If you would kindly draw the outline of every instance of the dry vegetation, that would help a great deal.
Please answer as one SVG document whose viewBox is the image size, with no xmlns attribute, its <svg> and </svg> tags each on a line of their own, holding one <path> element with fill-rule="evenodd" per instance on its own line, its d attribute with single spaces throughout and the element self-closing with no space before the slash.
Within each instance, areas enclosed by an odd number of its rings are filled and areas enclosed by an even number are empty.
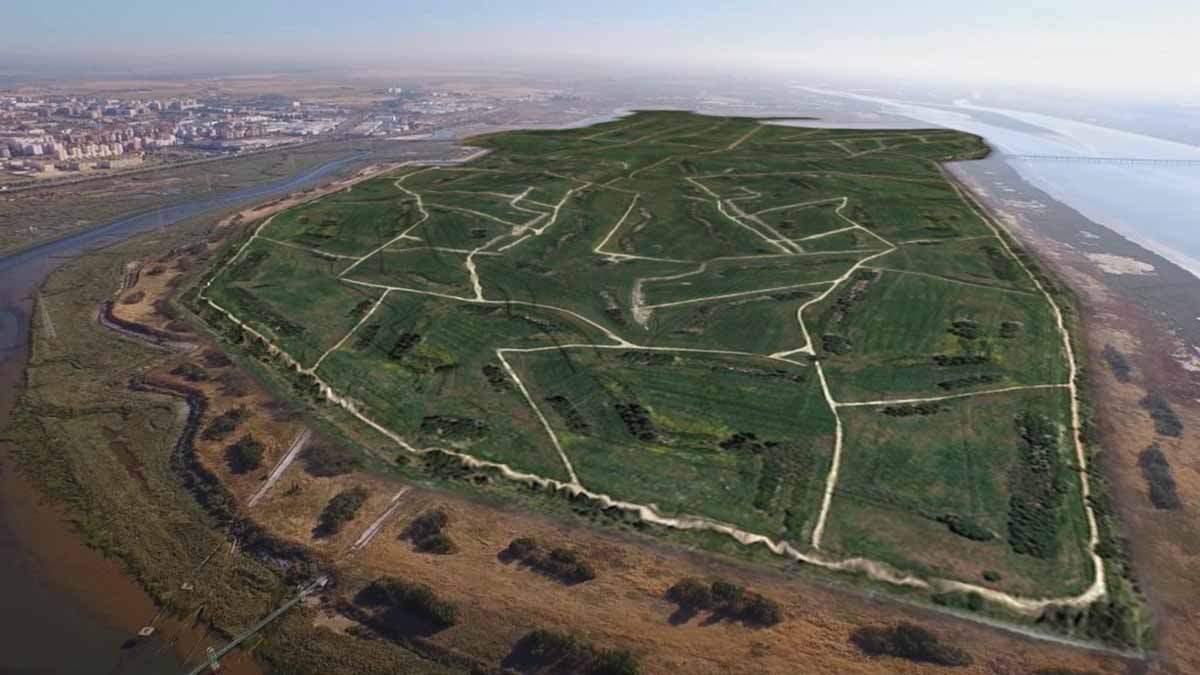
<svg viewBox="0 0 1200 675">
<path fill-rule="evenodd" d="M 284 538 L 317 551 L 334 562 L 339 584 L 321 598 L 309 620 L 316 626 L 348 635 L 398 630 L 390 637 L 418 648 L 486 664 L 520 664 L 520 647 L 534 630 L 569 625 L 572 636 L 596 650 L 625 650 L 634 655 L 643 672 L 796 672 L 797 664 L 822 672 L 920 672 L 938 667 L 888 656 L 870 655 L 853 640 L 866 627 L 880 627 L 908 621 L 934 631 L 941 640 L 972 655 L 973 663 L 955 672 L 1031 672 L 1039 668 L 1070 667 L 1084 671 L 1121 672 L 1122 662 L 1048 643 L 1032 641 L 924 611 L 875 602 L 791 574 L 691 552 L 638 535 L 607 532 L 411 485 L 395 511 L 369 546 L 350 556 L 352 543 L 386 508 L 403 483 L 359 470 L 330 476 L 313 475 L 301 457 L 250 514 L 253 519 Z M 200 458 L 243 505 L 304 426 L 302 416 L 271 414 L 280 408 L 262 384 L 248 379 L 238 396 L 223 395 L 221 382 L 236 366 L 210 367 L 206 363 L 224 364 L 211 344 L 164 363 L 152 376 L 198 388 L 209 400 L 210 417 L 240 406 L 249 412 L 232 434 L 251 434 L 265 443 L 261 467 L 241 475 L 232 472 L 225 458 L 226 441 L 196 440 Z M 709 610 L 680 621 L 679 606 L 667 593 L 684 577 L 728 580 L 778 602 L 784 621 L 761 629 L 743 621 L 711 620 Z M 426 587 L 455 608 L 454 623 L 432 630 L 404 623 L 379 624 L 380 606 L 362 607 L 360 593 L 387 576 Z M 521 537 L 542 541 L 548 549 L 565 543 L 595 567 L 595 578 L 570 586 L 506 561 L 505 551 Z M 368 497 L 356 516 L 334 535 L 319 538 L 312 532 L 322 510 L 336 494 L 362 485 Z M 428 555 L 413 545 L 412 530 L 432 513 L 444 514 L 456 546 L 454 555 Z M 142 276 L 137 288 L 148 292 L 139 304 L 114 306 L 114 313 L 162 328 L 168 319 L 148 309 L 156 299 L 150 289 L 170 290 L 163 275 Z M 184 360 L 205 369 L 207 377 L 192 383 L 168 371 Z M 331 446 L 332 441 L 318 440 L 313 447 Z"/>
</svg>

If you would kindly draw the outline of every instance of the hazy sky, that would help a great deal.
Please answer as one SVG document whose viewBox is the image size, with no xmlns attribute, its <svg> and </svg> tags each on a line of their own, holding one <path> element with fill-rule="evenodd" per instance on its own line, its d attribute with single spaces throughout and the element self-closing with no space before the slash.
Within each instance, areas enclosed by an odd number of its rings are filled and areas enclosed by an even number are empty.
<svg viewBox="0 0 1200 675">
<path fill-rule="evenodd" d="M 1175 95 L 1200 99 L 1200 0 L 834 0 L 803 2 L 677 0 L 629 2 L 614 0 L 591 3 L 533 0 L 407 2 L 403 0 L 206 0 L 186 2 L 147 0 L 27 2 L 0 0 L 0 18 L 6 26 L 0 51 L 20 61 L 89 58 L 108 63 L 146 58 L 160 63 L 187 62 L 197 66 L 246 62 L 412 63 L 452 60 L 457 63 L 599 63 L 617 67 L 653 65 L 748 69 L 774 74 L 825 72 L 853 76 L 903 76 L 940 81 L 1049 85 Z"/>
</svg>

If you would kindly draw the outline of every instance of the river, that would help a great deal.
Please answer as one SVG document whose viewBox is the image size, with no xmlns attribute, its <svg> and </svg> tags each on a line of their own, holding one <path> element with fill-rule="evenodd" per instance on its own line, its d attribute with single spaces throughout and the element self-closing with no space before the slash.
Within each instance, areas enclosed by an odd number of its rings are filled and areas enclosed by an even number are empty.
<svg viewBox="0 0 1200 675">
<path fill-rule="evenodd" d="M 58 506 L 49 503 L 17 472 L 5 454 L 0 459 L 0 611 L 4 618 L 0 631 L 0 673 L 109 673 L 115 675 L 159 674 L 184 671 L 179 650 L 158 639 L 128 642 L 139 626 L 149 622 L 157 612 L 152 601 L 118 565 L 85 546 L 66 522 Z M 288 178 L 125 217 L 0 259 L 0 428 L 5 422 L 18 395 L 29 347 L 29 322 L 34 295 L 48 275 L 67 260 L 142 233 L 242 204 L 264 201 L 316 185 L 368 155 L 362 153 L 334 160 Z M 170 633 L 185 651 L 207 639 L 204 628 L 166 621 L 158 633 Z M 255 672 L 248 658 L 234 657 L 223 672 Z"/>
</svg>

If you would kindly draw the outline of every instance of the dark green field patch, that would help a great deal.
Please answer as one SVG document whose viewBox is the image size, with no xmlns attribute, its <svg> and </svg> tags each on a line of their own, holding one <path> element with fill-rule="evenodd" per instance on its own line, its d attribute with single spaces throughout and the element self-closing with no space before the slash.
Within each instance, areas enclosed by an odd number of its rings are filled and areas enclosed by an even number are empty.
<svg viewBox="0 0 1200 675">
<path fill-rule="evenodd" d="M 747 528 L 802 540 L 811 528 L 819 503 L 832 443 L 832 417 L 813 371 L 763 359 L 666 354 L 667 359 L 653 359 L 654 351 L 582 350 L 512 355 L 512 363 L 538 401 L 561 396 L 585 424 L 584 429 L 561 414 L 560 405 L 546 412 L 584 485 L 622 499 L 654 503 L 666 512 L 699 514 L 731 522 Z M 753 442 L 730 442 L 739 436 L 753 435 Z"/>
<path fill-rule="evenodd" d="M 1065 389 L 1023 391 L 943 401 L 932 415 L 888 415 L 878 406 L 839 409 L 846 433 L 840 472 L 825 539 L 828 548 L 847 555 L 864 555 L 909 569 L 922 568 L 952 578 L 977 578 L 983 569 L 1006 569 L 1004 590 L 1026 594 L 1062 593 L 1068 587 L 1080 592 L 1091 570 L 1086 553 L 1087 528 L 1082 516 L 1078 477 L 1070 472 L 1063 473 L 1064 491 L 1052 506 L 1052 520 L 1057 520 L 1056 554 L 1048 559 L 1015 552 L 1008 540 L 1016 476 L 1027 459 L 1020 421 L 1025 414 L 1046 417 L 1059 441 L 1055 447 L 1064 465 L 1073 460 Z M 968 523 L 993 535 L 982 542 L 968 529 L 950 527 L 951 522 Z M 922 546 L 910 546 L 919 536 Z"/>
<path fill-rule="evenodd" d="M 357 266 L 347 274 L 347 278 L 377 284 L 436 292 L 449 295 L 467 297 L 473 294 L 468 273 L 465 266 L 466 254 L 450 252 L 419 246 L 419 242 L 404 242 L 401 248 L 383 250 Z"/>
<path fill-rule="evenodd" d="M 233 266 L 227 276 L 220 276 L 209 290 L 213 300 L 233 313 L 253 328 L 272 338 L 301 363 L 309 365 L 351 329 L 360 319 L 354 308 L 365 300 L 373 302 L 383 292 L 375 289 L 353 286 L 337 280 L 336 273 L 340 268 L 307 252 L 258 241 L 250 245 L 239 260 L 259 260 L 258 252 L 266 250 L 270 254 L 260 260 L 249 274 L 238 274 L 238 263 Z"/>
<path fill-rule="evenodd" d="M 334 199 L 324 199 L 292 208 L 274 217 L 261 232 L 263 236 L 339 255 L 361 256 L 392 239 L 417 222 L 420 216 L 415 199 L 395 189 L 391 189 L 392 197 L 384 199 L 376 194 L 386 188 L 381 187 L 367 192 L 377 198 L 363 200 L 353 199 L 343 193 Z"/>
<path fill-rule="evenodd" d="M 803 344 L 803 338 L 796 317 L 799 306 L 819 293 L 823 287 L 784 290 L 736 297 L 723 300 L 698 302 L 654 309 L 647 323 L 648 337 L 641 341 L 658 346 L 675 346 L 742 351 L 759 354 L 767 354 L 793 349 Z M 755 330 L 747 330 L 747 326 L 754 326 Z"/>
<path fill-rule="evenodd" d="M 807 324 L 820 349 L 823 336 L 835 336 L 849 343 L 843 350 L 822 350 L 834 397 L 840 401 L 944 395 L 1013 385 L 1066 383 L 1067 367 L 1051 309 L 1040 295 L 988 289 L 912 274 L 894 272 L 860 273 L 868 278 L 856 295 L 851 282 L 805 312 Z M 974 326 L 970 334 L 955 329 L 958 324 Z M 1005 325 L 1018 325 L 1020 333 L 1013 337 Z M 848 303 L 841 303 L 849 294 L 855 298 Z"/>
<path fill-rule="evenodd" d="M 452 446 L 495 461 L 506 462 L 519 469 L 566 480 L 563 469 L 539 422 L 517 387 L 510 382 L 495 351 L 502 347 L 540 347 L 558 344 L 604 342 L 603 338 L 584 324 L 562 314 L 529 307 L 473 304 L 393 291 L 359 333 L 369 335 L 369 340 L 350 340 L 325 360 L 318 374 L 349 397 L 363 402 L 384 425 L 421 445 Z M 471 429 L 471 434 L 453 433 L 448 424 L 431 424 L 428 420 L 455 420 L 454 428 Z"/>
<path fill-rule="evenodd" d="M 645 304 L 650 306 L 732 293 L 740 293 L 766 289 L 775 289 L 836 280 L 864 255 L 850 253 L 846 254 L 756 257 L 714 261 L 708 264 L 703 271 L 673 279 L 647 279 L 643 285 Z"/>
<path fill-rule="evenodd" d="M 895 269 L 916 271 L 979 284 L 1036 292 L 1036 286 L 1014 258 L 1008 255 L 1003 249 L 1000 241 L 992 236 L 980 239 L 931 241 L 909 244 L 900 247 L 879 261 L 879 266 Z"/>
</svg>

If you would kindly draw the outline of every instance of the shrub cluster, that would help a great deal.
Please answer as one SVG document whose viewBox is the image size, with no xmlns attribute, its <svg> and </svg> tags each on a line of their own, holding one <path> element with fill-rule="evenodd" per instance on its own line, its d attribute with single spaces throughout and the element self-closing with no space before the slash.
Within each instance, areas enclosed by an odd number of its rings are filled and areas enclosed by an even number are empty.
<svg viewBox="0 0 1200 675">
<path fill-rule="evenodd" d="M 725 451 L 761 457 L 762 467 L 758 477 L 753 504 L 755 508 L 765 511 L 769 511 L 780 490 L 781 485 L 800 481 L 799 477 L 810 473 L 813 462 L 812 454 L 807 446 L 801 445 L 784 444 L 774 441 L 760 441 L 753 432 L 738 432 L 719 442 L 718 447 Z"/>
<path fill-rule="evenodd" d="M 1123 383 L 1127 383 L 1131 381 L 1132 367 L 1127 358 L 1126 355 L 1111 345 L 1106 345 L 1102 353 L 1102 355 L 1116 379 Z"/>
<path fill-rule="evenodd" d="M 1020 459 L 1008 478 L 1010 495 L 1008 521 L 1008 541 L 1013 552 L 1047 559 L 1055 558 L 1058 548 L 1058 526 L 1057 509 L 1067 488 L 1063 464 L 1059 452 L 1057 424 L 1044 416 L 1029 411 L 1018 416 L 1016 421 L 1022 440 Z"/>
<path fill-rule="evenodd" d="M 852 351 L 853 345 L 849 338 L 838 334 L 824 334 L 821 339 L 822 351 L 836 355 L 843 355 Z"/>
<path fill-rule="evenodd" d="M 974 340 L 981 336 L 981 330 L 979 326 L 975 321 L 964 319 L 960 319 L 952 322 L 948 332 L 965 340 Z"/>
<path fill-rule="evenodd" d="M 978 374 L 939 382 L 937 386 L 944 390 L 949 391 L 984 384 L 993 384 L 999 381 L 1000 377 L 994 374 Z"/>
<path fill-rule="evenodd" d="M 1001 338 L 1010 339 L 1018 337 L 1022 330 L 1023 326 L 1021 322 L 1005 320 L 1001 322 L 1001 323 L 998 333 Z"/>
<path fill-rule="evenodd" d="M 360 604 L 409 613 L 442 628 L 454 625 L 458 619 L 458 610 L 455 605 L 438 597 L 429 585 L 407 581 L 394 577 L 382 577 L 374 581 L 360 592 L 356 598 Z"/>
<path fill-rule="evenodd" d="M 596 577 L 594 569 L 578 552 L 564 547 L 556 547 L 548 550 L 541 542 L 533 538 L 523 537 L 513 540 L 504 552 L 505 556 L 511 559 L 518 560 L 529 567 L 566 584 L 573 584 L 588 581 Z"/>
<path fill-rule="evenodd" d="M 519 640 L 506 664 L 520 667 L 524 670 L 538 669 L 543 672 L 589 675 L 636 675 L 642 671 L 635 656 L 626 650 L 600 649 L 571 635 L 550 630 L 539 629 L 530 632 Z"/>
<path fill-rule="evenodd" d="M 778 603 L 757 593 L 749 591 L 741 586 L 719 579 L 707 584 L 695 578 L 689 577 L 681 580 L 666 591 L 666 598 L 675 603 L 683 610 L 692 614 L 704 611 L 712 611 L 714 615 L 740 621 L 748 625 L 767 627 L 780 623 L 783 619 L 782 609 Z"/>
<path fill-rule="evenodd" d="M 568 429 L 574 433 L 582 435 L 588 435 L 591 430 L 591 426 L 569 399 L 561 395 L 555 395 L 545 398 L 546 402 L 548 402 L 567 425 Z"/>
<path fill-rule="evenodd" d="M 494 389 L 499 390 L 507 389 L 509 385 L 509 381 L 501 367 L 494 364 L 485 364 L 480 369 L 488 382 Z"/>
<path fill-rule="evenodd" d="M 264 445 L 248 434 L 226 448 L 226 458 L 232 472 L 236 474 L 240 474 L 255 470 L 261 465 L 264 453 Z"/>
<path fill-rule="evenodd" d="M 486 435 L 488 428 L 486 422 L 472 418 L 442 415 L 424 416 L 421 422 L 420 429 L 422 433 L 450 439 L 471 439 Z"/>
<path fill-rule="evenodd" d="M 1156 432 L 1161 435 L 1171 437 L 1181 437 L 1183 429 L 1183 423 L 1166 399 L 1156 392 L 1151 392 L 1141 400 L 1141 405 L 1148 410 L 1155 424 Z"/>
<path fill-rule="evenodd" d="M 931 360 L 935 365 L 943 367 L 951 367 L 973 365 L 980 365 L 989 363 L 993 360 L 990 355 L 986 354 L 966 353 L 968 354 L 936 354 L 931 357 Z"/>
<path fill-rule="evenodd" d="M 354 519 L 365 502 L 368 495 L 367 490 L 359 485 L 342 491 L 330 499 L 320 515 L 318 525 L 314 530 L 315 537 L 327 536 L 338 533 L 345 524 Z"/>
<path fill-rule="evenodd" d="M 1076 636 L 1100 641 L 1120 647 L 1136 647 L 1139 641 L 1138 621 L 1134 610 L 1130 607 L 1109 599 L 1097 601 L 1084 608 L 1058 605 L 1048 607 L 1039 618 L 1039 622 L 1067 635 Z"/>
<path fill-rule="evenodd" d="M 320 441 L 316 441 L 307 446 L 301 453 L 306 473 L 316 477 L 329 477 L 346 474 L 358 468 L 360 462 L 355 452 L 346 446 Z"/>
<path fill-rule="evenodd" d="M 224 438 L 234 431 L 246 418 L 247 414 L 245 409 L 241 407 L 237 407 L 226 411 L 212 419 L 206 427 L 201 437 L 207 440 L 220 440 Z"/>
<path fill-rule="evenodd" d="M 206 366 L 210 368 L 223 368 L 232 365 L 232 361 L 225 353 L 212 349 L 208 349 L 202 354 L 201 358 Z"/>
<path fill-rule="evenodd" d="M 952 591 L 934 594 L 931 598 L 934 603 L 947 607 L 976 612 L 981 611 L 985 606 L 985 601 L 983 597 L 980 593 L 972 591 L 968 592 L 961 592 Z"/>
<path fill-rule="evenodd" d="M 649 411 L 639 403 L 633 402 L 615 404 L 616 409 L 629 434 L 644 442 L 654 442 L 657 437 L 655 428 L 648 415 Z"/>
<path fill-rule="evenodd" d="M 862 296 L 871 280 L 875 278 L 873 274 L 861 271 L 855 274 L 853 278 L 854 283 L 848 286 L 837 298 L 829 310 L 830 318 L 826 325 L 838 325 L 848 313 L 856 301 Z"/>
<path fill-rule="evenodd" d="M 422 338 L 419 334 L 407 332 L 400 335 L 388 353 L 389 358 L 396 360 L 400 360 L 408 352 L 420 342 Z"/>
<path fill-rule="evenodd" d="M 184 362 L 170 371 L 174 375 L 178 376 L 187 381 L 193 383 L 208 380 L 208 373 L 201 367 L 191 362 Z"/>
<path fill-rule="evenodd" d="M 357 303 L 348 313 L 349 317 L 357 320 L 365 316 L 370 309 L 374 305 L 374 301 L 368 299 L 364 299 Z"/>
<path fill-rule="evenodd" d="M 629 365 L 648 366 L 662 366 L 674 364 L 675 356 L 669 353 L 649 351 L 624 351 L 619 355 L 620 360 Z"/>
<path fill-rule="evenodd" d="M 1161 448 L 1156 443 L 1143 451 L 1139 455 L 1138 463 L 1149 490 L 1149 499 L 1155 508 L 1165 510 L 1178 510 L 1182 505 L 1178 495 L 1170 464 Z"/>
<path fill-rule="evenodd" d="M 959 648 L 942 643 L 938 637 L 926 629 L 903 621 L 895 626 L 885 627 L 862 627 L 854 631 L 851 636 L 851 642 L 869 656 L 889 656 L 901 658 L 920 663 L 927 663 L 944 666 L 957 667 L 970 665 L 973 661 L 969 654 Z"/>
<path fill-rule="evenodd" d="M 954 514 L 944 514 L 937 519 L 946 525 L 952 533 L 974 541 L 986 542 L 995 538 L 995 534 L 990 530 L 971 518 Z"/>
<path fill-rule="evenodd" d="M 424 512 L 412 521 L 401 536 L 410 539 L 419 552 L 445 555 L 457 552 L 457 547 L 444 531 L 449 523 L 449 516 L 443 509 L 439 508 Z"/>
<path fill-rule="evenodd" d="M 365 349 L 373 343 L 381 328 L 381 324 L 373 323 L 364 327 L 356 333 L 354 343 L 354 349 L 360 351 Z"/>
<path fill-rule="evenodd" d="M 921 402 L 923 403 L 890 405 L 881 408 L 882 414 L 894 417 L 925 416 L 933 415 L 942 412 L 947 408 L 941 402 Z"/>
<path fill-rule="evenodd" d="M 1006 254 L 1000 247 L 990 244 L 986 244 L 980 248 L 985 254 L 989 264 L 996 278 L 1001 280 L 1012 281 L 1016 279 L 1019 273 L 1019 267 L 1014 259 Z"/>
</svg>

